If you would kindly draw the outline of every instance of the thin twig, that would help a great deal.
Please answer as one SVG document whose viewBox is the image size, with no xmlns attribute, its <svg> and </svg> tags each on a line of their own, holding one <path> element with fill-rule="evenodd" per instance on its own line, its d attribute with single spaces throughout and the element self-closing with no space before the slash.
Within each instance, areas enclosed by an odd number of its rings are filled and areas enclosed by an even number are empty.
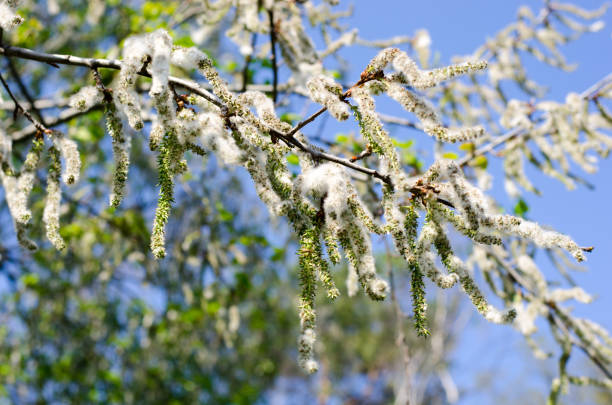
<svg viewBox="0 0 612 405">
<path fill-rule="evenodd" d="M 272 97 L 275 104 L 277 100 L 278 72 L 276 53 L 276 31 L 274 21 L 274 15 L 272 9 L 268 9 L 269 24 L 270 34 L 271 54 L 270 58 L 271 58 L 273 77 L 273 88 Z"/>
<path fill-rule="evenodd" d="M 254 51 L 256 45 L 257 33 L 253 31 L 251 41 L 251 46 L 252 52 L 246 55 L 245 58 L 244 67 L 242 73 L 242 81 L 241 92 L 245 92 L 247 90 L 247 86 L 249 81 L 249 66 L 252 60 L 252 54 Z"/>
<path fill-rule="evenodd" d="M 377 72 L 363 72 L 360 79 L 354 84 L 345 91 L 339 98 L 340 100 L 344 101 L 351 96 L 351 92 L 353 88 L 363 85 L 367 82 L 381 77 L 382 71 Z M 326 111 L 327 111 L 327 107 L 322 107 L 322 108 L 304 120 L 300 122 L 290 131 L 285 135 L 288 137 L 292 137 L 296 133 L 302 128 L 312 122 L 318 117 Z"/>
<path fill-rule="evenodd" d="M 33 104 L 26 100 L 19 100 L 19 104 L 20 104 L 25 108 L 33 110 L 32 106 L 39 110 L 58 108 L 66 107 L 69 103 L 69 98 L 62 98 L 58 99 L 42 99 L 34 100 Z M 15 110 L 15 103 L 11 101 L 7 100 L 7 101 L 0 102 L 0 110 Z"/>
<path fill-rule="evenodd" d="M 561 311 L 554 302 L 549 301 L 545 301 L 545 303 L 549 309 L 549 314 L 556 326 L 569 338 L 571 343 L 581 349 L 589 358 L 606 376 L 608 378 L 612 379 L 612 374 L 590 349 L 580 341 L 573 336 L 562 320 Z M 536 294 L 531 289 L 530 285 L 507 261 L 500 257 L 491 249 L 487 249 L 487 253 L 493 257 L 508 273 L 511 277 L 512 281 L 518 286 L 522 288 L 524 294 L 528 297 L 534 298 Z"/>
<path fill-rule="evenodd" d="M 80 116 L 85 115 L 93 111 L 102 108 L 99 104 L 86 111 L 83 111 L 71 108 L 66 109 L 61 112 L 58 116 L 47 120 L 48 127 L 52 128 L 56 126 L 69 121 L 75 118 Z M 11 135 L 13 142 L 16 142 L 24 140 L 31 136 L 35 135 L 38 129 L 35 125 L 30 125 L 20 130 L 15 132 L 14 131 Z"/>
<path fill-rule="evenodd" d="M 289 137 L 291 137 L 301 129 L 307 125 L 315 120 L 315 119 L 326 111 L 327 111 L 327 107 L 322 107 L 322 108 L 304 120 L 298 123 L 290 132 L 286 134 Z"/>
<path fill-rule="evenodd" d="M 583 343 L 574 337 L 566 326 L 559 314 L 559 309 L 554 302 L 544 302 L 553 312 L 550 313 L 555 324 L 559 329 L 563 331 L 565 335 L 569 338 L 571 344 L 577 347 L 583 351 L 590 359 L 602 372 L 608 379 L 612 379 L 612 374 L 605 366 L 601 361 L 592 351 L 592 350 Z"/>
<path fill-rule="evenodd" d="M 50 133 L 51 131 L 33 117 L 29 112 L 29 111 L 22 107 L 16 99 L 7 83 L 0 73 L 0 80 L 5 89 L 15 104 L 15 119 L 18 112 L 22 113 L 34 126 L 38 130 L 44 133 Z"/>
<path fill-rule="evenodd" d="M 47 126 L 41 113 L 36 106 L 33 98 L 30 94 L 22 79 L 14 65 L 14 64 L 11 58 L 6 58 L 10 74 L 13 78 L 17 84 L 19 88 L 21 93 L 26 99 L 30 104 L 32 110 L 36 115 L 42 124 L 45 126 Z"/>
<path fill-rule="evenodd" d="M 355 162 L 359 160 L 363 159 L 372 155 L 373 151 L 373 150 L 370 144 L 369 143 L 366 147 L 359 155 L 351 157 L 349 160 L 352 162 Z"/>
</svg>

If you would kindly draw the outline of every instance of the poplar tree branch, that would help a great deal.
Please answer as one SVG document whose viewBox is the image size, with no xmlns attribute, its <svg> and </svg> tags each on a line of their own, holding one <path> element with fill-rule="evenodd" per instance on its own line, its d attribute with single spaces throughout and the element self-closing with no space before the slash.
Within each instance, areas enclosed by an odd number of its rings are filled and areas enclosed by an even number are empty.
<svg viewBox="0 0 612 405">
<path fill-rule="evenodd" d="M 465 166 L 472 160 L 475 158 L 489 153 L 499 146 L 515 138 L 528 136 L 531 132 L 523 128 L 517 127 L 494 139 L 487 144 L 482 146 L 471 154 L 467 155 L 456 162 L 460 166 Z M 612 82 L 612 72 L 607 75 L 579 94 L 583 99 L 590 100 L 595 98 L 598 96 L 598 92 L 607 85 Z"/>
<path fill-rule="evenodd" d="M 87 67 L 91 69 L 104 68 L 120 70 L 122 65 L 121 61 L 104 59 L 76 57 L 72 55 L 50 54 L 39 52 L 24 48 L 8 46 L 0 48 L 0 54 L 47 63 Z M 302 143 L 292 136 L 326 110 L 325 108 L 299 124 L 286 135 L 270 128 L 270 134 L 275 136 L 292 145 L 310 154 L 313 158 L 330 161 L 369 175 L 379 179 L 387 184 L 391 184 L 390 178 L 373 169 L 367 168 L 353 163 L 346 159 L 317 150 Z M 202 97 L 221 108 L 226 107 L 215 96 L 193 81 L 170 76 L 168 81 L 172 84 L 178 85 Z M 71 109 L 67 109 L 57 119 L 49 122 L 50 126 L 58 125 L 80 115 L 88 113 Z M 13 140 L 19 140 L 32 134 L 32 128 L 28 127 L 13 134 Z M 141 70 L 137 74 L 147 77 L 152 77 L 146 70 Z M 355 85 L 363 83 L 365 79 L 361 79 Z M 18 101 L 13 97 L 14 104 L 19 105 Z M 350 89 L 345 92 L 345 96 L 350 94 Z"/>
<path fill-rule="evenodd" d="M 0 54 L 47 63 L 53 65 L 66 65 L 87 67 L 91 69 L 104 68 L 120 70 L 122 65 L 122 61 L 111 59 L 90 58 L 61 54 L 50 54 L 12 46 L 0 47 Z M 271 128 L 269 133 L 308 153 L 315 158 L 330 161 L 379 179 L 388 184 L 392 184 L 389 176 L 383 175 L 379 172 L 353 163 L 346 159 L 317 150 L 300 142 L 292 136 L 309 124 L 326 111 L 327 107 L 323 107 L 299 123 L 285 135 Z M 520 128 L 516 128 L 497 138 L 478 149 L 473 153 L 459 160 L 457 165 L 464 166 L 477 156 L 487 154 L 497 147 L 514 138 L 521 136 L 526 136 L 529 132 Z M 215 105 L 221 108 L 225 107 L 220 100 L 198 83 L 186 79 L 170 76 L 168 82 L 182 87 L 204 98 Z M 612 81 L 612 72 L 580 94 L 585 98 L 593 98 L 602 87 Z M 55 120 L 49 122 L 50 127 L 67 121 L 86 112 L 66 110 Z M 343 99 L 349 97 L 352 88 L 373 79 L 373 75 L 363 77 L 341 95 Z M 14 134 L 13 139 L 18 140 L 32 134 L 32 128 L 28 127 Z M 143 69 L 137 73 L 145 77 L 151 77 L 150 73 Z M 20 105 L 13 95 L 12 99 L 16 105 Z M 403 125 L 410 125 L 410 122 L 402 122 Z"/>
</svg>

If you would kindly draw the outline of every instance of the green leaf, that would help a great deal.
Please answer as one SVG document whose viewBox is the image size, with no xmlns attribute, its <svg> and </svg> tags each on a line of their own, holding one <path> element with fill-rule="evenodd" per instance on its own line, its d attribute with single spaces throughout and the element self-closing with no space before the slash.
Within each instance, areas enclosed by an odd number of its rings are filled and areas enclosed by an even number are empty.
<svg viewBox="0 0 612 405">
<path fill-rule="evenodd" d="M 414 140 L 410 140 L 402 142 L 398 141 L 394 138 L 392 138 L 392 141 L 395 146 L 401 149 L 409 149 L 414 144 Z"/>
<path fill-rule="evenodd" d="M 520 198 L 516 204 L 514 208 L 514 213 L 519 216 L 524 217 L 527 212 L 528 212 L 529 208 L 526 202 L 521 198 Z"/>
<path fill-rule="evenodd" d="M 283 248 L 273 248 L 274 252 L 270 259 L 275 262 L 283 260 L 285 255 L 285 249 Z"/>
<path fill-rule="evenodd" d="M 342 74 L 338 71 L 336 70 L 332 70 L 327 72 L 335 79 L 340 79 L 342 78 Z"/>
<path fill-rule="evenodd" d="M 33 287 L 37 285 L 40 279 L 38 274 L 34 273 L 30 273 L 23 275 L 20 279 L 20 280 L 23 284 L 26 287 Z"/>
<path fill-rule="evenodd" d="M 301 115 L 293 113 L 285 113 L 280 116 L 280 120 L 284 122 L 288 123 L 292 125 L 297 122 L 301 120 Z"/>
<path fill-rule="evenodd" d="M 443 154 L 442 157 L 448 159 L 457 159 L 458 157 L 458 155 L 456 153 L 452 152 L 447 152 Z"/>
<path fill-rule="evenodd" d="M 461 144 L 459 147 L 460 150 L 468 152 L 472 152 L 475 150 L 475 146 L 474 143 L 470 142 L 468 142 Z"/>
<path fill-rule="evenodd" d="M 407 165 L 416 169 L 420 170 L 423 165 L 423 162 L 419 160 L 417 156 L 414 153 L 410 152 L 405 152 L 403 156 L 405 161 Z"/>
<path fill-rule="evenodd" d="M 164 6 L 161 4 L 149 1 L 143 4 L 142 9 L 142 14 L 144 18 L 148 20 L 155 19 L 160 16 L 163 10 Z"/>
<path fill-rule="evenodd" d="M 206 311 L 208 314 L 213 315 L 217 313 L 221 307 L 221 304 L 217 301 L 208 301 L 206 304 Z"/>
<path fill-rule="evenodd" d="M 226 222 L 231 221 L 234 217 L 232 213 L 225 209 L 221 204 L 222 203 L 217 203 L 216 206 L 217 209 L 221 220 Z"/>
<path fill-rule="evenodd" d="M 472 160 L 471 165 L 472 166 L 474 167 L 478 167 L 484 170 L 485 169 L 487 169 L 488 165 L 488 159 L 484 156 L 477 156 L 476 158 Z"/>
<path fill-rule="evenodd" d="M 232 60 L 233 61 L 230 61 L 222 68 L 226 71 L 230 73 L 236 71 L 238 67 L 238 63 L 237 62 Z"/>
<path fill-rule="evenodd" d="M 185 35 L 178 38 L 174 40 L 174 45 L 186 47 L 190 47 L 195 46 L 195 44 L 193 40 L 192 40 L 190 36 Z"/>
<path fill-rule="evenodd" d="M 349 137 L 347 135 L 343 134 L 338 134 L 336 137 L 336 141 L 340 143 L 346 143 L 349 139 Z"/>
<path fill-rule="evenodd" d="M 286 158 L 289 163 L 293 165 L 299 165 L 299 159 L 297 155 L 293 154 L 288 154 Z"/>
<path fill-rule="evenodd" d="M 69 224 L 63 225 L 60 229 L 60 234 L 64 239 L 69 240 L 81 237 L 84 233 L 84 230 L 80 225 L 76 223 L 71 223 L 73 224 Z"/>
</svg>

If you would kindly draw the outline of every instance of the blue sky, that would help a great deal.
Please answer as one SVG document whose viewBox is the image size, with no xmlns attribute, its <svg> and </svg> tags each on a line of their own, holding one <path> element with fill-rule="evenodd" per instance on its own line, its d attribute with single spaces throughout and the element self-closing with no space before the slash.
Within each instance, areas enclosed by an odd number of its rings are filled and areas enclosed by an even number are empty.
<svg viewBox="0 0 612 405">
<path fill-rule="evenodd" d="M 559 182 L 534 171 L 527 172 L 543 193 L 540 197 L 530 194 L 523 195 L 529 205 L 529 218 L 572 236 L 580 245 L 595 246 L 595 251 L 588 256 L 588 272 L 574 274 L 578 284 L 597 297 L 594 303 L 588 305 L 576 304 L 575 314 L 590 318 L 612 331 L 612 294 L 609 287 L 612 283 L 612 216 L 609 208 L 612 197 L 612 159 L 600 161 L 599 172 L 586 178 L 597 188 L 591 191 L 582 186 L 570 192 Z M 441 63 L 448 63 L 453 55 L 469 54 L 502 27 L 515 20 L 518 7 L 525 4 L 538 11 L 544 1 L 492 1 L 488 0 L 392 1 L 355 1 L 355 14 L 349 21 L 350 25 L 359 29 L 360 36 L 367 39 L 380 39 L 398 35 L 410 35 L 420 28 L 427 28 L 432 38 L 432 51 L 440 53 Z M 465 387 L 474 386 L 479 373 L 495 373 L 507 383 L 520 383 L 543 394 L 547 394 L 549 379 L 541 374 L 543 369 L 550 373 L 556 373 L 556 361 L 533 361 L 519 334 L 508 327 L 493 326 L 475 318 L 463 339 L 453 374 Z M 612 11 L 603 16 L 606 26 L 601 32 L 586 35 L 576 42 L 562 49 L 570 63 L 579 63 L 575 72 L 566 73 L 535 63 L 527 64 L 528 74 L 538 82 L 551 88 L 547 98 L 562 102 L 569 91 L 580 92 L 612 71 Z M 355 70 L 348 81 L 358 77 L 360 68 L 365 66 L 375 51 L 367 48 L 358 48 L 344 53 Z M 486 392 L 465 396 L 461 404 L 490 403 L 499 393 L 495 386 Z M 493 172 L 498 174 L 493 194 L 502 201 L 510 202 L 503 192 L 500 173 L 493 162 Z M 603 2 L 596 0 L 573 1 L 586 9 L 598 8 Z M 582 359 L 578 356 L 573 365 L 580 367 Z M 535 377 L 527 379 L 521 377 L 525 372 Z M 424 140 L 416 139 L 423 145 Z"/>
</svg>

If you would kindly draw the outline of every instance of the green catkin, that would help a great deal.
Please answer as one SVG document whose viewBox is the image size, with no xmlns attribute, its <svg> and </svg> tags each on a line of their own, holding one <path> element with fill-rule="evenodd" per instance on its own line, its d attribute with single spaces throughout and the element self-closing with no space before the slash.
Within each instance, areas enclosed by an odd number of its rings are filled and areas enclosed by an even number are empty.
<svg viewBox="0 0 612 405">
<path fill-rule="evenodd" d="M 391 235 L 395 243 L 397 249 L 401 256 L 406 256 L 406 249 L 407 241 L 405 236 L 403 227 L 400 222 L 400 218 L 397 217 L 398 211 L 394 209 L 393 190 L 390 186 L 385 184 L 383 187 L 383 205 L 385 217 L 387 224 L 386 229 Z"/>
<path fill-rule="evenodd" d="M 450 273 L 454 273 L 459 276 L 459 280 L 464 290 L 480 314 L 486 315 L 488 308 L 488 303 L 472 279 L 469 275 L 457 272 L 451 261 L 451 257 L 454 255 L 448 239 L 438 224 L 436 224 L 438 231 L 434 241 L 434 245 L 443 263 Z M 433 221 L 431 212 L 428 212 L 427 217 L 427 221 Z"/>
<path fill-rule="evenodd" d="M 457 215 L 451 210 L 438 203 L 430 205 L 434 214 L 439 214 L 445 219 L 453 225 L 453 227 L 464 235 L 476 242 L 488 245 L 502 245 L 502 239 L 494 235 L 488 235 L 480 232 L 476 229 L 472 229 L 466 225 L 462 218 Z"/>
<path fill-rule="evenodd" d="M 319 217 L 315 222 L 315 226 L 314 226 L 316 242 L 314 246 L 315 250 L 315 258 L 317 262 L 317 270 L 318 278 L 326 289 L 328 298 L 335 300 L 340 294 L 339 290 L 336 286 L 331 274 L 328 262 L 323 258 L 321 236 L 325 235 L 324 231 L 321 230 L 324 228 L 324 220 Z"/>
<path fill-rule="evenodd" d="M 317 251 L 320 247 L 317 238 L 317 232 L 313 227 L 304 231 L 300 237 L 300 248 L 298 252 L 299 259 L 301 295 L 300 300 L 300 317 L 303 327 L 314 327 L 315 322 L 314 303 L 316 292 L 316 269 L 318 264 Z"/>
<path fill-rule="evenodd" d="M 303 230 L 300 236 L 300 248 L 298 252 L 299 258 L 299 279 L 301 290 L 298 308 L 301 328 L 301 337 L 299 341 L 299 361 L 303 368 L 310 372 L 316 371 L 317 367 L 314 361 L 314 339 L 307 339 L 305 336 L 313 333 L 316 321 L 316 315 L 314 307 L 316 295 L 316 276 L 318 264 L 317 252 L 320 248 L 320 244 L 318 240 L 318 231 L 313 227 Z"/>
<path fill-rule="evenodd" d="M 418 336 L 426 337 L 431 334 L 427 328 L 427 315 L 426 311 L 427 309 L 426 294 L 424 280 L 424 276 L 419 267 L 417 261 L 413 259 L 409 262 L 409 266 L 411 273 L 411 289 L 413 308 L 414 324 Z"/>
<path fill-rule="evenodd" d="M 348 206 L 355 217 L 360 219 L 363 224 L 370 232 L 382 235 L 386 234 L 386 230 L 381 226 L 377 224 L 371 216 L 367 213 L 363 207 L 358 201 L 356 196 L 351 196 L 347 202 Z"/>
<path fill-rule="evenodd" d="M 173 155 L 173 148 L 176 148 L 176 140 L 173 135 L 166 133 L 159 148 L 158 163 L 158 171 L 160 191 L 159 196 L 158 203 L 155 214 L 150 246 L 154 256 L 158 259 L 164 258 L 166 253 L 165 246 L 165 227 L 168 221 L 170 210 L 174 200 L 173 195 L 173 190 L 174 186 L 171 160 Z"/>
<path fill-rule="evenodd" d="M 192 152 L 200 156 L 205 156 L 208 154 L 206 150 L 200 146 L 190 142 L 187 142 L 185 145 L 186 148 Z"/>
<path fill-rule="evenodd" d="M 323 231 L 323 235 L 326 247 L 328 257 L 330 261 L 333 265 L 337 265 L 341 260 L 340 254 L 337 241 L 336 231 L 332 230 L 329 226 L 326 226 Z"/>
<path fill-rule="evenodd" d="M 7 175 L 18 176 L 30 176 L 34 177 L 34 173 L 38 166 L 44 145 L 44 140 L 37 137 L 33 139 L 31 148 L 27 155 L 19 175 L 13 172 L 9 165 L 7 164 L 8 168 Z M 21 246 L 30 251 L 35 251 L 39 248 L 35 242 L 28 238 L 27 234 L 29 226 L 29 221 L 31 217 L 31 213 L 28 211 L 24 218 L 15 218 L 15 225 L 18 242 Z M 32 182 L 30 182 L 26 190 L 22 190 L 27 197 L 31 190 Z"/>
<path fill-rule="evenodd" d="M 34 172 L 38 166 L 40 159 L 41 154 L 44 147 L 44 142 L 42 138 L 41 139 L 35 138 L 32 143 L 32 146 L 26 157 L 24 164 L 21 171 L 23 173 L 30 172 Z"/>
<path fill-rule="evenodd" d="M 560 394 L 567 394 L 569 380 L 567 372 L 567 365 L 570 359 L 572 344 L 567 340 L 561 343 L 562 349 L 562 353 L 559 359 L 559 377 L 554 378 L 551 387 L 551 391 L 547 400 L 547 405 L 557 405 Z"/>
<path fill-rule="evenodd" d="M 119 206 L 125 194 L 126 184 L 128 175 L 129 163 L 129 153 L 126 145 L 127 140 L 123 130 L 123 126 L 121 120 L 118 115 L 116 105 L 111 101 L 106 101 L 105 107 L 107 130 L 111 137 L 114 162 L 114 167 L 112 187 L 112 193 L 110 199 L 110 206 L 115 207 Z"/>
<path fill-rule="evenodd" d="M 351 106 L 355 119 L 359 123 L 360 132 L 364 139 L 366 139 L 372 149 L 373 152 L 381 156 L 384 153 L 381 147 L 375 140 L 371 133 L 370 129 L 366 126 L 363 120 L 362 115 L 357 106 Z"/>
<path fill-rule="evenodd" d="M 416 250 L 416 241 L 418 222 L 418 214 L 412 204 L 407 207 L 406 217 L 404 223 L 404 234 L 407 239 L 409 251 L 408 262 L 409 268 L 411 272 L 411 288 L 414 322 L 416 331 L 419 336 L 426 337 L 430 335 L 430 331 L 427 328 L 427 310 L 426 293 L 424 280 L 424 276 L 419 266 L 418 261 L 414 254 Z"/>
</svg>

